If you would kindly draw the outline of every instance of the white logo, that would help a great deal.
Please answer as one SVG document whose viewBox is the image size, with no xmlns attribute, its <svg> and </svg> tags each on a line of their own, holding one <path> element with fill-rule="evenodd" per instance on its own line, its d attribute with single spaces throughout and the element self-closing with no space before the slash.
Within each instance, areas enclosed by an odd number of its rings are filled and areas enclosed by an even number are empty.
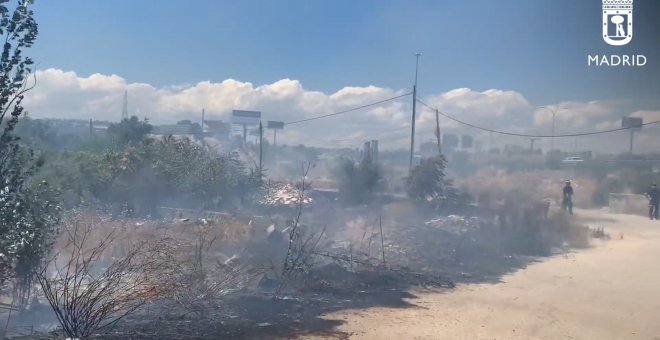
<svg viewBox="0 0 660 340">
<path fill-rule="evenodd" d="M 619 46 L 626 45 L 632 40 L 633 30 L 633 0 L 602 0 L 603 16 L 603 38 L 608 45 Z"/>
</svg>

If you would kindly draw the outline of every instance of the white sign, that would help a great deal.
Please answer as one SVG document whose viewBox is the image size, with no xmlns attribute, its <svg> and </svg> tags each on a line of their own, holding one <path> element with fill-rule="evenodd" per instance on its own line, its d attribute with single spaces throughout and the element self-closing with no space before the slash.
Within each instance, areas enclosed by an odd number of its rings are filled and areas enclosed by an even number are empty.
<svg viewBox="0 0 660 340">
<path fill-rule="evenodd" d="M 234 124 L 255 125 L 259 124 L 261 120 L 261 112 L 255 111 L 233 110 L 231 122 Z"/>
</svg>

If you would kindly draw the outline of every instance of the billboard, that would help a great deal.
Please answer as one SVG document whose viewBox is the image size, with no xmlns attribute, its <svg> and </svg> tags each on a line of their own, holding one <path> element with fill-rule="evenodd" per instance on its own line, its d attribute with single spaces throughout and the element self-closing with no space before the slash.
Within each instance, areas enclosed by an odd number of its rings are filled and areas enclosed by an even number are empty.
<svg viewBox="0 0 660 340">
<path fill-rule="evenodd" d="M 634 128 L 639 129 L 641 128 L 643 123 L 643 119 L 642 118 L 632 117 L 623 117 L 622 120 L 622 127 L 625 128 Z"/>
<path fill-rule="evenodd" d="M 232 118 L 231 120 L 232 124 L 256 125 L 258 125 L 261 120 L 261 112 L 257 111 L 232 110 Z"/>
<path fill-rule="evenodd" d="M 461 147 L 465 149 L 472 148 L 473 144 L 473 137 L 470 135 L 462 135 L 461 138 Z"/>
<path fill-rule="evenodd" d="M 284 122 L 278 121 L 268 121 L 267 124 L 267 128 L 270 129 L 283 129 L 284 127 Z"/>
<path fill-rule="evenodd" d="M 457 148 L 459 145 L 459 139 L 457 135 L 455 134 L 443 134 L 442 137 L 442 145 L 445 147 L 453 148 Z"/>
</svg>

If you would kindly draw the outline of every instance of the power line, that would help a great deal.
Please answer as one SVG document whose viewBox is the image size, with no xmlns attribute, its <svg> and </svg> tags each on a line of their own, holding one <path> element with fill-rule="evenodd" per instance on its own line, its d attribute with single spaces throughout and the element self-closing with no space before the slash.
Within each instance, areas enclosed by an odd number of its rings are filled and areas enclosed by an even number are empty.
<svg viewBox="0 0 660 340">
<path fill-rule="evenodd" d="M 318 116 L 291 122 L 286 122 L 285 125 L 290 125 L 315 120 L 324 118 L 338 115 L 347 113 L 369 107 L 373 106 L 387 102 L 407 96 L 412 94 L 412 91 L 404 94 L 386 99 L 379 101 L 371 103 L 345 110 L 329 114 Z"/>
<path fill-rule="evenodd" d="M 439 114 L 451 120 L 469 127 L 489 132 L 505 135 L 523 137 L 543 138 L 560 137 L 576 137 L 594 135 L 609 133 L 626 130 L 638 128 L 649 125 L 660 123 L 660 120 L 654 121 L 631 127 L 624 127 L 613 129 L 599 131 L 580 133 L 569 134 L 553 135 L 540 135 L 517 133 L 496 130 L 478 126 L 458 119 L 441 111 L 438 110 Z M 418 99 L 418 102 L 430 109 L 437 110 L 437 109 Z"/>
</svg>

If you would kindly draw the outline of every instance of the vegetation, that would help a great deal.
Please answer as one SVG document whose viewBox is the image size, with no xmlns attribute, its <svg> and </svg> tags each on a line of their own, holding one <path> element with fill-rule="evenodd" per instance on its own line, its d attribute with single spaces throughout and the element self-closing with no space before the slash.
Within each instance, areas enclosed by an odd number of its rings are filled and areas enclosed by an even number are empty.
<svg viewBox="0 0 660 340">
<path fill-rule="evenodd" d="M 375 192 L 382 187 L 382 182 L 383 174 L 379 165 L 367 159 L 357 163 L 349 159 L 342 158 L 334 168 L 334 175 L 338 183 L 340 198 L 344 204 L 352 205 L 369 203 L 372 199 Z"/>
<path fill-rule="evenodd" d="M 99 205 L 110 209 L 116 213 L 120 212 L 152 216 L 156 214 L 156 207 L 162 204 L 193 208 L 201 207 L 207 209 L 233 206 L 251 203 L 260 192 L 262 174 L 258 169 L 248 170 L 235 154 L 220 154 L 215 150 L 187 138 L 177 138 L 170 136 L 160 139 L 145 139 L 134 145 L 128 145 L 123 148 L 109 148 L 102 152 L 80 151 L 65 151 L 51 158 L 49 169 L 40 173 L 41 177 L 53 180 L 61 190 L 66 208 L 71 208 L 82 205 Z"/>
<path fill-rule="evenodd" d="M 0 283 L 5 284 L 9 279 L 13 279 L 13 289 L 16 305 L 25 305 L 29 299 L 32 285 L 33 273 L 41 264 L 43 258 L 48 252 L 55 226 L 58 221 L 59 208 L 56 202 L 57 194 L 46 181 L 35 181 L 33 175 L 43 166 L 43 160 L 31 149 L 19 143 L 19 139 L 14 132 L 19 120 L 25 112 L 21 104 L 25 94 L 34 87 L 35 82 L 31 77 L 33 61 L 28 57 L 23 57 L 23 51 L 32 46 L 38 32 L 37 25 L 33 18 L 33 12 L 29 8 L 30 1 L 24 0 L 18 2 L 12 12 L 7 6 L 7 1 L 0 2 L 0 34 L 4 36 L 5 43 L 0 58 L 0 271 Z"/>
<path fill-rule="evenodd" d="M 455 199 L 456 195 L 455 191 L 452 186 L 452 181 L 446 178 L 446 161 L 443 155 L 438 156 L 422 160 L 420 164 L 414 167 L 406 180 L 406 190 L 409 197 L 413 200 L 419 202 L 423 202 L 436 208 L 440 207 L 442 204 Z"/>
<path fill-rule="evenodd" d="M 108 137 L 116 143 L 121 145 L 138 143 L 144 140 L 147 135 L 151 132 L 152 128 L 147 119 L 140 122 L 136 116 L 133 116 L 129 119 L 124 119 L 120 122 L 116 124 L 110 124 L 108 128 Z"/>
<path fill-rule="evenodd" d="M 65 334 L 71 338 L 87 338 L 98 330 L 112 325 L 147 302 L 163 296 L 173 289 L 172 278 L 176 272 L 175 262 L 170 257 L 174 248 L 168 240 L 139 241 L 126 247 L 123 252 L 110 257 L 108 253 L 111 247 L 122 241 L 117 239 L 118 228 L 110 228 L 101 218 L 82 214 L 72 214 L 64 220 L 58 251 L 36 275 L 45 296 L 52 308 Z M 96 230 L 103 225 L 104 230 Z"/>
</svg>

